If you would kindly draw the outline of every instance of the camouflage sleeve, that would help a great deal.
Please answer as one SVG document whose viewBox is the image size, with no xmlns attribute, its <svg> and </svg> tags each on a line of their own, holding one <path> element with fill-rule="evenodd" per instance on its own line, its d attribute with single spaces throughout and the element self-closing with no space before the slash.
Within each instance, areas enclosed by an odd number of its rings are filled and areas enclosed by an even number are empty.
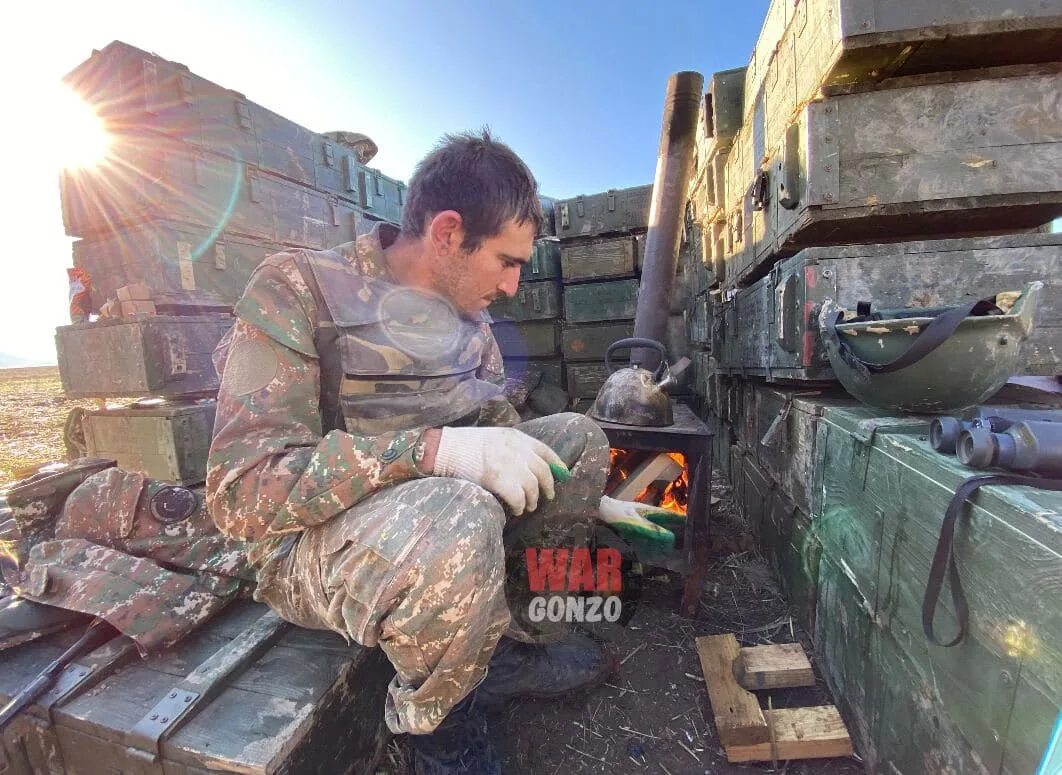
<svg viewBox="0 0 1062 775">
<path fill-rule="evenodd" d="M 481 379 L 503 387 L 505 382 L 505 377 L 503 357 L 490 325 L 485 322 L 480 324 L 487 337 L 487 345 L 485 349 L 486 353 L 476 376 Z"/>
<path fill-rule="evenodd" d="M 483 360 L 477 372 L 478 378 L 506 388 L 506 380 L 503 357 L 489 323 L 483 321 L 481 325 L 485 332 L 488 340 Z M 508 398 L 500 397 L 489 402 L 481 412 L 478 424 L 488 426 L 513 426 L 522 421 L 518 411 Z"/>
<path fill-rule="evenodd" d="M 236 308 L 237 322 L 214 356 L 221 378 L 214 435 L 208 458 L 206 493 L 211 514 L 219 529 L 229 535 L 251 540 L 300 530 L 329 520 L 379 488 L 419 475 L 412 454 L 421 429 L 363 437 L 336 430 L 323 435 L 319 406 L 320 372 L 312 337 L 317 309 L 294 264 L 269 260 L 254 276 Z"/>
</svg>

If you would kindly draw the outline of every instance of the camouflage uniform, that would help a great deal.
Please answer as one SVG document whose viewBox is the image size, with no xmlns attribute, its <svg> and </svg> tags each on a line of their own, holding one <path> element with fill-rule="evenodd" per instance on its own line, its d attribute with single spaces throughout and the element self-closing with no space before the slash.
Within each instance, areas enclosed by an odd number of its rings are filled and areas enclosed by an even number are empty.
<svg viewBox="0 0 1062 775">
<path fill-rule="evenodd" d="M 215 434 L 208 461 L 207 490 L 212 515 L 223 532 L 254 541 L 250 556 L 260 569 L 256 597 L 299 626 L 334 630 L 367 646 L 381 645 L 396 669 L 384 714 L 393 732 L 430 733 L 481 678 L 494 646 L 510 622 L 504 591 L 506 543 L 554 541 L 586 527 L 604 485 L 608 457 L 605 436 L 586 417 L 562 413 L 516 426 L 552 446 L 572 469 L 573 481 L 559 485 L 557 498 L 526 517 L 510 517 L 492 494 L 469 481 L 425 476 L 415 467 L 414 450 L 425 428 L 452 425 L 516 425 L 520 418 L 503 396 L 504 369 L 485 314 L 473 322 L 457 315 L 445 302 L 393 283 L 380 240 L 394 240 L 395 228 L 382 226 L 355 242 L 322 252 L 294 251 L 271 257 L 256 271 L 236 308 L 237 322 L 214 356 L 222 377 Z"/>
<path fill-rule="evenodd" d="M 202 492 L 177 487 L 111 466 L 85 478 L 76 488 L 56 489 L 54 478 L 37 485 L 29 483 L 21 489 L 35 491 L 38 496 L 23 498 L 16 484 L 9 496 L 12 520 L 18 527 L 12 555 L 3 564 L 4 575 L 19 596 L 38 602 L 102 617 L 134 641 L 142 654 L 172 645 L 230 602 L 241 588 L 254 582 L 255 575 L 246 558 L 247 544 L 220 534 L 207 512 Z M 174 503 L 174 495 L 182 508 L 168 512 L 164 506 Z"/>
</svg>

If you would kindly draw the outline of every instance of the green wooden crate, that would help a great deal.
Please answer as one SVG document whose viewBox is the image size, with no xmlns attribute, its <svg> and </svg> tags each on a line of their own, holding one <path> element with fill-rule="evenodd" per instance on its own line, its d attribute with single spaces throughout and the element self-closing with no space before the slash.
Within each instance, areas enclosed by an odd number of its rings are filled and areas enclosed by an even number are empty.
<svg viewBox="0 0 1062 775">
<path fill-rule="evenodd" d="M 591 240 L 585 242 L 565 243 L 561 250 L 562 275 L 565 281 L 577 281 L 629 276 L 635 273 L 635 246 L 633 236 L 625 236 L 616 238 Z"/>
<path fill-rule="evenodd" d="M 607 349 L 613 342 L 633 336 L 634 321 L 616 323 L 602 323 L 567 325 L 562 328 L 561 339 L 561 348 L 565 359 L 572 361 L 603 361 Z"/>
<path fill-rule="evenodd" d="M 539 239 L 534 242 L 533 249 L 529 262 L 523 265 L 521 269 L 521 281 L 534 280 L 555 279 L 561 277 L 561 251 L 559 242 L 554 239 Z"/>
<path fill-rule="evenodd" d="M 980 490 L 957 530 L 955 553 L 970 607 L 970 626 L 965 640 L 954 649 L 930 646 L 921 631 L 921 602 L 943 515 L 954 490 L 972 473 L 953 458 L 935 453 L 927 443 L 928 419 L 887 417 L 866 408 L 828 407 L 818 424 L 812 498 L 812 532 L 823 549 L 818 580 L 817 651 L 827 681 L 849 713 L 850 726 L 878 771 L 1029 773 L 1045 748 L 1062 700 L 1062 613 L 1056 592 L 1062 573 L 1062 494 L 1019 487 L 993 487 Z M 955 623 L 946 592 L 936 620 L 941 634 L 952 633 Z"/>
<path fill-rule="evenodd" d="M 557 201 L 555 207 L 556 235 L 563 239 L 626 233 L 647 229 L 652 189 L 652 184 L 622 189 L 616 189 L 590 195 L 584 195 Z"/>
<path fill-rule="evenodd" d="M 561 315 L 561 287 L 558 281 L 546 280 L 537 282 L 521 283 L 515 296 L 510 299 L 501 299 L 492 304 L 489 310 L 492 317 L 498 320 L 517 321 L 542 320 L 557 318 Z"/>
<path fill-rule="evenodd" d="M 626 320 L 634 318 L 637 305 L 638 279 L 573 285 L 564 287 L 564 299 L 565 319 L 571 323 Z"/>
<path fill-rule="evenodd" d="M 712 137 L 718 147 L 723 147 L 729 143 L 740 129 L 744 120 L 744 88 L 747 68 L 743 67 L 714 73 L 708 85 L 706 96 L 710 110 L 705 111 L 707 134 Z"/>
<path fill-rule="evenodd" d="M 169 221 L 157 221 L 150 224 L 98 238 L 74 241 L 72 248 L 74 266 L 87 270 L 92 280 L 90 297 L 91 307 L 95 312 L 109 299 L 116 298 L 116 288 L 141 281 L 152 289 L 156 306 L 193 300 L 232 306 L 242 294 L 252 272 L 267 257 L 286 248 L 272 241 L 259 240 Z"/>
<path fill-rule="evenodd" d="M 492 329 L 504 358 L 521 358 L 550 357 L 557 353 L 558 347 L 557 324 L 553 321 L 519 323 L 504 321 L 493 324 Z"/>
<path fill-rule="evenodd" d="M 406 185 L 360 163 L 355 151 L 247 99 L 244 95 L 200 77 L 185 66 L 116 40 L 99 50 L 65 77 L 66 82 L 111 125 L 136 128 L 138 132 L 117 136 L 112 151 L 121 155 L 129 144 L 149 146 L 166 137 L 178 138 L 199 151 L 219 155 L 248 169 L 290 180 L 305 190 L 315 189 L 323 195 L 342 198 L 382 219 L 400 223 Z"/>
<path fill-rule="evenodd" d="M 219 382 L 212 360 L 213 350 L 234 322 L 229 315 L 161 316 L 115 319 L 59 327 L 55 333 L 60 376 L 64 391 L 68 397 L 179 396 L 218 390 Z"/>
<path fill-rule="evenodd" d="M 505 372 L 507 377 L 521 378 L 536 373 L 541 374 L 543 382 L 562 388 L 566 387 L 564 362 L 559 358 L 535 359 L 505 358 Z"/>
<path fill-rule="evenodd" d="M 121 468 L 141 472 L 151 477 L 185 485 L 202 483 L 205 479 L 207 454 L 212 436 L 216 407 L 214 399 L 192 402 L 145 401 L 127 406 L 88 411 L 84 416 L 83 427 L 88 457 L 115 459 Z"/>
<path fill-rule="evenodd" d="M 336 633 L 284 625 L 264 604 L 238 599 L 175 645 L 140 659 L 129 638 L 119 637 L 78 658 L 56 683 L 59 691 L 48 692 L 9 725 L 0 741 L 0 757 L 5 775 L 93 775 L 129 773 L 280 775 L 286 773 L 325 775 L 340 772 L 374 772 L 391 738 L 381 712 L 393 671 L 382 651 L 348 643 Z M 82 634 L 75 627 L 0 652 L 0 703 L 7 703 Z M 172 720 L 166 717 L 167 698 L 189 696 Z"/>
<path fill-rule="evenodd" d="M 606 380 L 609 372 L 603 363 L 598 362 L 588 363 L 570 363 L 566 363 L 567 389 L 570 396 L 579 399 L 591 399 L 595 398 Z"/>
<path fill-rule="evenodd" d="M 1042 280 L 1047 285 L 1035 317 L 1035 326 L 1024 347 L 1021 373 L 1047 375 L 1062 373 L 1062 234 L 1020 234 L 987 237 L 809 248 L 776 264 L 771 273 L 747 288 L 738 289 L 729 301 L 723 302 L 725 344 L 719 351 L 720 368 L 731 373 L 762 377 L 770 381 L 827 381 L 835 379 L 819 334 L 818 313 L 827 298 L 853 311 L 860 301 L 871 301 L 877 309 L 949 305 L 987 297 L 1002 291 L 1019 290 L 1029 281 Z"/>
</svg>

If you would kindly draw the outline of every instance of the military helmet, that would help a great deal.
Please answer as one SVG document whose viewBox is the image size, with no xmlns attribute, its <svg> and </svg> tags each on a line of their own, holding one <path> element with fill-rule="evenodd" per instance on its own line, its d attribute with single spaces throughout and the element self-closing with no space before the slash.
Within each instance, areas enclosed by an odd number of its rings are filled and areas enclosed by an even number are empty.
<svg viewBox="0 0 1062 775">
<path fill-rule="evenodd" d="M 1044 283 L 1038 281 L 1027 284 L 1015 300 L 1013 294 L 1000 294 L 995 298 L 937 310 L 915 309 L 890 311 L 843 323 L 845 313 L 832 299 L 826 299 L 819 316 L 820 331 L 833 372 L 847 391 L 867 405 L 894 412 L 935 413 L 955 412 L 981 403 L 999 390 L 1008 379 L 1020 370 L 1022 344 L 1033 328 L 1033 319 Z M 1013 301 L 1008 311 L 996 306 L 997 300 L 1004 308 Z"/>
</svg>

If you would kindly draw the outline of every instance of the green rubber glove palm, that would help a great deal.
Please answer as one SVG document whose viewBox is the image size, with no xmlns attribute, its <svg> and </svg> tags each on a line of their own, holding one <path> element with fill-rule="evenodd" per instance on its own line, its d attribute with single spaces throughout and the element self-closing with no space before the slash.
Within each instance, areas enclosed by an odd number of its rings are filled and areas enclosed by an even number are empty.
<svg viewBox="0 0 1062 775">
<path fill-rule="evenodd" d="M 668 510 L 637 502 L 617 500 L 607 496 L 602 496 L 599 506 L 599 518 L 614 529 L 626 540 L 650 546 L 662 551 L 671 551 L 674 547 L 675 535 L 663 525 L 673 526 L 684 522 L 684 516 Z"/>
</svg>

